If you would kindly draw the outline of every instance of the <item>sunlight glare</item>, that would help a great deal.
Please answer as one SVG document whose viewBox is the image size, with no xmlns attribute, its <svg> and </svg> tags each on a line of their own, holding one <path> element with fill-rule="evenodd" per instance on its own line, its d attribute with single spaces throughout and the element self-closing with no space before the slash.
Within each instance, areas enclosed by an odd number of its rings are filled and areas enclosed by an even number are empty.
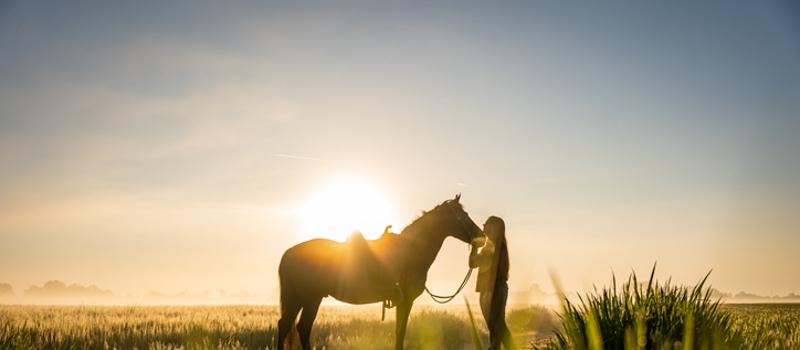
<svg viewBox="0 0 800 350">
<path fill-rule="evenodd" d="M 386 225 L 393 224 L 395 211 L 389 196 L 378 186 L 364 178 L 351 176 L 340 176 L 324 184 L 316 190 L 303 206 L 299 212 L 298 218 L 303 239 L 318 238 L 326 238 L 344 242 L 350 233 L 356 230 L 361 231 L 365 238 L 370 239 L 378 238 L 382 233 Z"/>
</svg>

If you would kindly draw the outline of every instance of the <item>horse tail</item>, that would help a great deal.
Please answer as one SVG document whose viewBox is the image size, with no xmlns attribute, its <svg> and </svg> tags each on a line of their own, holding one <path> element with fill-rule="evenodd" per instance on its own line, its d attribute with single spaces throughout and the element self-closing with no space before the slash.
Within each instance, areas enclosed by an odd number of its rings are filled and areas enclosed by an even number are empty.
<svg viewBox="0 0 800 350">
<path fill-rule="evenodd" d="M 284 342 L 288 342 L 287 346 L 292 350 L 299 340 L 297 334 L 295 320 L 300 308 L 295 286 L 291 281 L 291 271 L 286 270 L 290 268 L 287 264 L 285 253 L 281 260 L 278 273 L 280 290 L 280 309 L 281 315 L 278 326 L 277 349 L 283 349 Z"/>
<path fill-rule="evenodd" d="M 286 306 L 288 303 L 288 284 L 286 280 L 286 277 L 284 273 L 284 262 L 282 257 L 278 272 L 279 284 L 279 302 L 281 315 L 286 314 Z"/>
<path fill-rule="evenodd" d="M 294 284 L 291 280 L 292 275 L 291 266 L 291 261 L 287 261 L 285 253 L 281 260 L 278 273 L 280 292 L 280 309 L 282 315 L 297 313 L 294 309 L 298 306 L 296 289 Z"/>
</svg>

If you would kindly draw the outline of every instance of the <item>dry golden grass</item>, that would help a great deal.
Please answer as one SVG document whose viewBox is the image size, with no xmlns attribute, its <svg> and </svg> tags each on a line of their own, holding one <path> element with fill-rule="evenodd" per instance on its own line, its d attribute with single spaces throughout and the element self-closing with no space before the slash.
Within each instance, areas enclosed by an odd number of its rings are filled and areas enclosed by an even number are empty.
<svg viewBox="0 0 800 350">
<path fill-rule="evenodd" d="M 152 306 L 0 306 L 0 349 L 266 349 L 270 349 L 274 341 L 275 325 L 279 316 L 277 306 Z M 394 340 L 393 312 L 387 313 L 387 319 L 381 323 L 379 307 L 340 307 L 328 306 L 321 310 L 312 335 L 312 342 L 317 348 L 332 349 L 392 349 Z M 800 305 L 723 305 L 722 310 L 731 315 L 735 328 L 746 337 L 748 349 L 800 349 Z M 407 349 L 473 349 L 472 331 L 465 309 L 456 307 L 438 308 L 421 306 L 414 309 L 406 340 Z M 519 345 L 545 341 L 559 324 L 558 318 L 549 309 L 535 306 L 509 311 L 507 319 Z M 480 315 L 475 314 L 480 336 L 486 345 L 486 331 Z"/>
<path fill-rule="evenodd" d="M 279 315 L 278 308 L 273 306 L 175 306 L 152 307 L 64 306 L 0 306 L 0 348 L 33 349 L 270 349 L 274 343 L 275 327 Z M 394 322 L 392 316 L 381 322 L 379 307 L 322 307 L 312 334 L 312 342 L 317 348 L 334 349 L 392 349 L 394 341 Z M 466 311 L 460 308 L 440 309 L 422 306 L 414 309 L 406 338 L 407 349 L 457 349 L 472 348 L 472 334 Z M 509 312 L 509 319 L 512 329 L 527 341 L 534 337 L 548 336 L 557 322 L 551 312 L 541 307 L 531 307 Z M 486 332 L 483 326 L 480 331 L 485 343 Z"/>
</svg>

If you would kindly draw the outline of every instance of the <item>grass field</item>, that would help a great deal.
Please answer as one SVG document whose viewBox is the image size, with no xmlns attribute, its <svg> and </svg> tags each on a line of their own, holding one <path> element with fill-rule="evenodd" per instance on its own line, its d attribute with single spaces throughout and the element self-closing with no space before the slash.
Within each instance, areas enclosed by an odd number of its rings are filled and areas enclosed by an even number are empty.
<svg viewBox="0 0 800 350">
<path fill-rule="evenodd" d="M 800 304 L 739 304 L 737 305 L 724 305 L 723 310 L 732 314 L 733 328 L 740 331 L 745 337 L 748 346 L 752 349 L 800 349 Z"/>
<path fill-rule="evenodd" d="M 41 349 L 208 349 L 270 349 L 274 341 L 276 323 L 279 316 L 278 308 L 271 306 L 222 306 L 102 307 L 62 306 L 0 306 L 0 348 Z M 385 321 L 380 321 L 380 308 L 376 305 L 372 307 L 323 307 L 320 311 L 312 336 L 314 346 L 330 349 L 388 349 L 392 347 L 394 336 L 393 310 L 389 310 Z M 422 306 L 414 309 L 406 340 L 407 347 L 417 349 L 459 349 L 472 347 L 472 333 L 466 310 L 462 308 L 449 308 L 445 310 Z M 544 307 L 530 307 L 509 312 L 508 317 L 521 340 L 546 337 L 557 323 L 555 316 Z"/>
<path fill-rule="evenodd" d="M 278 317 L 278 308 L 269 306 L 120 307 L 50 306 L 0 306 L 0 349 L 270 349 L 275 333 L 274 326 Z M 379 307 L 325 307 L 321 311 L 313 333 L 313 343 L 317 348 L 334 349 L 391 349 L 393 342 L 393 317 L 381 322 Z M 800 305 L 762 305 L 724 305 L 722 309 L 732 315 L 735 327 L 745 335 L 749 349 L 800 349 Z M 474 349 L 467 312 L 460 308 L 442 309 L 422 306 L 413 312 L 406 343 L 409 349 Z M 511 310 L 508 315 L 509 322 L 518 344 L 530 347 L 535 341 L 540 343 L 552 334 L 551 330 L 559 324 L 554 313 L 543 307 L 531 307 Z M 486 342 L 486 333 L 479 315 L 475 315 L 480 324 L 484 345 Z"/>
</svg>

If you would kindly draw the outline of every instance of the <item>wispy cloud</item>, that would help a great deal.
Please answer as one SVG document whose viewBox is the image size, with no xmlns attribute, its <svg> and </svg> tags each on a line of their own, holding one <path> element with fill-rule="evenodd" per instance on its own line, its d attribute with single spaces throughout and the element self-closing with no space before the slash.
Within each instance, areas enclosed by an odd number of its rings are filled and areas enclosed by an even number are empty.
<svg viewBox="0 0 800 350">
<path fill-rule="evenodd" d="M 296 155 L 289 154 L 277 153 L 278 154 L 273 154 L 270 156 L 281 158 L 300 160 L 318 161 L 320 160 L 319 158 L 311 157 Z"/>
</svg>

